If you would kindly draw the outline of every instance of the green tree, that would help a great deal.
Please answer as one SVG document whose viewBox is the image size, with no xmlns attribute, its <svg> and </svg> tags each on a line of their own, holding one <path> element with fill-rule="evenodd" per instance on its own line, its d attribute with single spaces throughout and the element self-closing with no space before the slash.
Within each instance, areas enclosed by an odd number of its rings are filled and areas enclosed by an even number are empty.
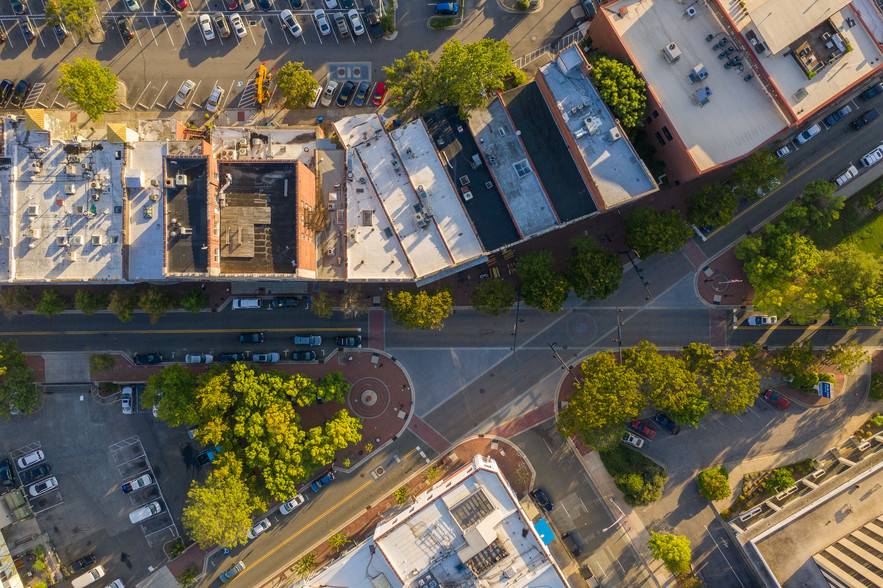
<svg viewBox="0 0 883 588">
<path fill-rule="evenodd" d="M 711 408 L 730 414 L 740 414 L 753 404 L 758 394 L 761 376 L 750 362 L 731 357 L 724 357 L 711 364 L 708 370 L 700 379 L 699 383 L 703 393 L 707 399 Z"/>
<path fill-rule="evenodd" d="M 453 299 L 449 291 L 444 288 L 430 293 L 424 290 L 420 290 L 415 293 L 404 291 L 393 291 L 388 293 L 385 302 L 386 307 L 391 311 L 393 320 L 409 329 L 418 328 L 426 330 L 441 330 L 444 326 L 444 319 L 448 318 L 453 312 Z"/>
<path fill-rule="evenodd" d="M 403 486 L 394 492 L 394 496 L 396 500 L 397 504 L 403 504 L 408 501 L 408 496 L 409 492 L 408 488 Z"/>
<path fill-rule="evenodd" d="M 400 112 L 416 107 L 421 112 L 437 106 L 439 98 L 435 81 L 435 63 L 431 58 L 428 51 L 411 51 L 402 59 L 396 59 L 391 66 L 383 68 L 387 81 L 387 92 L 390 97 L 388 104 Z"/>
<path fill-rule="evenodd" d="M 274 78 L 278 89 L 285 98 L 284 107 L 290 109 L 302 108 L 312 103 L 315 95 L 315 91 L 320 85 L 312 76 L 312 71 L 304 68 L 302 62 L 287 62 L 277 70 Z"/>
<path fill-rule="evenodd" d="M 89 290 L 78 290 L 75 295 L 74 305 L 75 309 L 89 316 L 100 310 L 106 309 L 108 305 L 108 297 L 103 291 Z"/>
<path fill-rule="evenodd" d="M 487 97 L 494 91 L 504 89 L 505 85 L 504 80 L 515 72 L 509 42 L 489 39 L 463 44 L 456 38 L 444 44 L 436 68 L 434 77 L 443 103 L 457 107 L 461 118 L 468 118 L 469 110 L 484 105 Z"/>
<path fill-rule="evenodd" d="M 175 363 L 164 367 L 161 372 L 151 375 L 148 379 L 146 388 L 142 395 L 142 403 L 145 407 L 158 405 L 158 418 L 165 420 L 170 427 L 185 425 L 199 424 L 197 401 L 197 379 L 195 374 L 179 364 Z"/>
<path fill-rule="evenodd" d="M 792 343 L 785 347 L 777 349 L 772 353 L 771 364 L 774 369 L 787 379 L 791 378 L 796 386 L 801 388 L 813 386 L 816 382 L 815 373 L 818 366 L 818 361 L 814 354 L 812 340 L 807 338 L 802 341 Z"/>
<path fill-rule="evenodd" d="M 677 357 L 659 355 L 656 346 L 646 341 L 641 341 L 637 347 L 622 350 L 623 365 L 631 368 L 638 377 L 642 394 L 656 406 L 677 422 L 695 427 L 708 411 L 708 403 L 699 388 L 695 374 L 688 370 L 684 361 Z"/>
<path fill-rule="evenodd" d="M 699 493 L 705 498 L 710 501 L 716 501 L 725 499 L 731 495 L 731 491 L 729 486 L 727 470 L 723 467 L 719 467 L 706 470 L 702 472 L 698 475 L 698 481 Z"/>
<path fill-rule="evenodd" d="M 300 559 L 296 561 L 293 567 L 294 572 L 302 579 L 306 578 L 317 566 L 316 555 L 311 553 L 304 556 Z"/>
<path fill-rule="evenodd" d="M 785 468 L 780 468 L 773 471 L 765 480 L 765 488 L 770 495 L 782 491 L 795 485 L 795 482 L 789 469 Z"/>
<path fill-rule="evenodd" d="M 138 305 L 139 299 L 139 294 L 135 289 L 127 287 L 116 287 L 110 295 L 107 309 L 111 311 L 123 322 L 129 322 L 134 316 L 134 312 Z"/>
<path fill-rule="evenodd" d="M 47 24 L 51 26 L 62 21 L 66 24 L 68 29 L 83 39 L 93 31 L 94 18 L 98 8 L 95 0 L 55 0 L 45 3 L 45 12 Z"/>
<path fill-rule="evenodd" d="M 779 185 L 784 177 L 787 169 L 784 159 L 776 156 L 770 150 L 760 150 L 750 155 L 737 165 L 730 180 L 734 187 L 733 192 L 739 198 L 750 200 L 756 199 L 764 195 Z"/>
<path fill-rule="evenodd" d="M 473 293 L 471 299 L 472 306 L 476 311 L 493 316 L 502 316 L 508 313 L 515 301 L 515 291 L 511 283 L 501 279 L 492 278 L 488 278 L 481 281 Z"/>
<path fill-rule="evenodd" d="M 715 360 L 715 352 L 708 344 L 694 342 L 683 348 L 680 355 L 681 359 L 685 362 L 685 367 L 692 372 L 697 373 L 705 373 L 711 366 Z"/>
<path fill-rule="evenodd" d="M 345 532 L 341 532 L 333 535 L 329 538 L 329 543 L 332 549 L 336 552 L 340 552 L 343 547 L 345 546 L 348 541 L 348 538 Z"/>
<path fill-rule="evenodd" d="M 7 415 L 20 412 L 25 414 L 34 412 L 39 407 L 39 395 L 34 382 L 33 374 L 27 363 L 25 355 L 18 349 L 17 342 L 13 339 L 0 340 L 0 414 Z"/>
<path fill-rule="evenodd" d="M 34 309 L 36 305 L 35 300 L 25 286 L 5 286 L 0 291 L 0 305 L 3 309 L 4 315 L 10 318 L 23 313 Z"/>
<path fill-rule="evenodd" d="M 619 256 L 607 249 L 598 245 L 594 239 L 588 236 L 578 236 L 571 240 L 570 245 L 575 253 L 566 260 L 566 276 L 570 286 L 579 297 L 588 301 L 607 298 L 617 290 L 621 281 L 623 272 L 622 265 Z"/>
<path fill-rule="evenodd" d="M 82 57 L 67 63 L 58 64 L 61 75 L 58 84 L 58 91 L 69 100 L 75 103 L 83 109 L 89 117 L 98 122 L 106 111 L 114 111 L 119 107 L 116 98 L 118 86 L 117 76 L 111 73 L 109 68 L 104 67 L 97 61 Z M 73 0 L 79 2 L 84 0 Z"/>
<path fill-rule="evenodd" d="M 875 256 L 859 249 L 854 242 L 847 242 L 839 245 L 833 249 L 820 252 L 820 260 L 812 283 L 814 291 L 822 306 L 828 309 L 831 319 L 837 323 L 845 325 L 864 324 L 875 324 L 883 318 L 883 266 Z"/>
<path fill-rule="evenodd" d="M 820 179 L 809 183 L 803 189 L 800 200 L 801 204 L 807 211 L 807 220 L 810 229 L 823 230 L 829 228 L 839 217 L 839 212 L 845 205 L 845 198 L 841 196 L 833 196 L 836 189 L 835 183 Z"/>
<path fill-rule="evenodd" d="M 600 96 L 623 126 L 629 128 L 638 126 L 643 118 L 646 110 L 646 85 L 633 66 L 612 57 L 601 54 L 597 54 L 591 58 L 592 68 L 590 72 L 591 79 Z"/>
<path fill-rule="evenodd" d="M 580 435 L 584 443 L 598 449 L 602 448 L 592 444 L 600 439 L 608 439 L 615 429 L 621 431 L 622 423 L 637 416 L 647 403 L 639 388 L 640 381 L 638 376 L 630 366 L 618 364 L 612 353 L 604 351 L 587 358 L 581 365 L 582 377 L 573 396 L 569 399 L 567 407 L 559 413 L 556 425 L 560 433 L 565 436 Z"/>
<path fill-rule="evenodd" d="M 90 370 L 93 372 L 104 372 L 109 371 L 115 368 L 117 364 L 115 357 L 107 353 L 100 354 L 90 354 Z"/>
<path fill-rule="evenodd" d="M 327 292 L 322 290 L 312 297 L 311 310 L 318 318 L 329 318 L 332 316 L 334 307 L 334 298 Z"/>
<path fill-rule="evenodd" d="M 870 361 L 870 356 L 857 341 L 853 340 L 844 343 L 838 343 L 833 345 L 826 350 L 821 361 L 826 365 L 830 365 L 835 366 L 838 371 L 846 375 L 851 376 L 859 366 Z"/>
<path fill-rule="evenodd" d="M 654 557 L 662 561 L 668 571 L 677 576 L 684 574 L 690 571 L 691 567 L 691 559 L 690 542 L 685 536 L 670 534 L 662 534 L 651 532 L 651 536 L 648 545 Z"/>
<path fill-rule="evenodd" d="M 244 544 L 248 541 L 247 534 L 253 524 L 251 517 L 253 512 L 265 510 L 266 504 L 251 492 L 243 480 L 241 465 L 227 453 L 222 453 L 219 457 L 215 468 L 203 485 L 196 481 L 192 481 L 181 520 L 190 537 L 199 544 L 200 548 L 205 549 L 213 545 L 232 548 Z"/>
<path fill-rule="evenodd" d="M 367 305 L 363 291 L 359 285 L 350 285 L 341 296 L 339 304 L 345 318 L 355 318 L 367 312 Z"/>
<path fill-rule="evenodd" d="M 738 207 L 738 199 L 734 194 L 732 189 L 721 183 L 704 184 L 699 190 L 690 194 L 686 199 L 687 215 L 688 222 L 698 227 L 715 226 L 723 226 L 730 223 Z"/>
<path fill-rule="evenodd" d="M 141 309 L 150 314 L 151 324 L 155 324 L 159 318 L 166 314 L 170 310 L 176 308 L 178 304 L 177 300 L 170 290 L 152 285 L 139 296 L 138 302 Z"/>
<path fill-rule="evenodd" d="M 626 232 L 626 242 L 642 259 L 646 259 L 658 253 L 667 256 L 679 250 L 692 235 L 693 231 L 676 210 L 657 210 L 647 206 L 638 206 L 625 215 Z"/>
<path fill-rule="evenodd" d="M 528 253 L 522 256 L 516 264 L 516 272 L 522 281 L 521 288 L 521 294 L 525 303 L 546 312 L 557 312 L 561 310 L 570 290 L 566 277 L 554 268 L 554 260 L 550 252 L 546 250 L 541 250 Z"/>
<path fill-rule="evenodd" d="M 197 313 L 208 306 L 208 296 L 206 292 L 201 289 L 190 289 L 181 301 L 181 306 L 186 310 L 193 313 Z"/>
<path fill-rule="evenodd" d="M 67 309 L 68 301 L 66 297 L 52 288 L 43 290 L 41 299 L 35 309 L 36 312 L 45 316 L 50 317 L 60 313 Z"/>
</svg>

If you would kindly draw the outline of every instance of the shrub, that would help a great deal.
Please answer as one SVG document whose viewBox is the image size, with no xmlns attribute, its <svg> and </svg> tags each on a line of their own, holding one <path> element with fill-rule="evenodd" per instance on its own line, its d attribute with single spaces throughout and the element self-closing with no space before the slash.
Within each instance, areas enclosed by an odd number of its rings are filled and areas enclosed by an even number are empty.
<svg viewBox="0 0 883 588">
<path fill-rule="evenodd" d="M 384 34 L 390 34 L 394 33 L 396 29 L 394 13 L 389 9 L 380 19 Z"/>
<path fill-rule="evenodd" d="M 872 374 L 870 388 L 870 397 L 877 399 L 883 399 L 883 372 Z"/>
<path fill-rule="evenodd" d="M 623 446 L 619 445 L 610 449 L 598 452 L 605 467 L 613 478 L 618 488 L 623 492 L 626 503 L 632 506 L 644 506 L 659 499 L 662 494 L 667 477 L 661 467 L 638 452 Z"/>
<path fill-rule="evenodd" d="M 517 0 L 515 4 L 516 9 L 521 11 L 525 11 L 529 10 L 531 5 L 530 0 Z"/>
<path fill-rule="evenodd" d="M 67 298 L 53 289 L 47 289 L 43 291 L 41 299 L 35 309 L 36 312 L 45 316 L 49 317 L 62 312 L 67 308 L 68 302 Z"/>
<path fill-rule="evenodd" d="M 877 197 L 872 193 L 863 193 L 856 201 L 856 205 L 859 209 L 867 211 L 873 211 L 876 207 Z"/>
<path fill-rule="evenodd" d="M 879 427 L 883 426 L 883 417 L 880 413 L 876 413 L 870 420 L 870 422 L 873 426 L 878 427 Z"/>
<path fill-rule="evenodd" d="M 617 487 L 625 494 L 638 495 L 642 493 L 644 486 L 644 479 L 639 473 L 628 473 L 618 476 L 615 480 Z"/>
<path fill-rule="evenodd" d="M 108 305 L 108 297 L 104 292 L 91 290 L 78 290 L 75 295 L 74 305 L 76 309 L 86 315 L 91 315 L 100 310 L 106 309 Z"/>
<path fill-rule="evenodd" d="M 407 487 L 402 487 L 394 492 L 394 497 L 398 505 L 399 504 L 403 504 L 407 501 L 408 497 L 409 491 Z"/>
<path fill-rule="evenodd" d="M 723 467 L 706 470 L 700 473 L 698 477 L 699 492 L 705 498 L 710 501 L 721 500 L 730 496 L 731 492 L 728 483 L 727 470 Z"/>
<path fill-rule="evenodd" d="M 516 87 L 523 85 L 527 83 L 528 77 L 526 73 L 521 70 L 516 69 L 513 73 L 513 86 Z"/>
<path fill-rule="evenodd" d="M 90 367 L 92 372 L 100 372 L 112 370 L 117 364 L 116 358 L 109 354 L 106 353 L 102 354 L 92 354 L 90 357 Z"/>
<path fill-rule="evenodd" d="M 452 16 L 433 16 L 430 20 L 429 24 L 432 29 L 441 29 L 453 26 L 455 23 L 455 18 Z"/>
<path fill-rule="evenodd" d="M 189 291 L 185 297 L 181 300 L 181 306 L 186 310 L 195 313 L 197 313 L 207 306 L 208 300 L 208 296 L 206 292 L 200 289 L 195 289 Z"/>
<path fill-rule="evenodd" d="M 768 493 L 773 494 L 778 491 L 782 491 L 794 485 L 795 482 L 791 473 L 787 468 L 780 468 L 773 471 L 772 475 L 767 478 L 765 482 L 765 487 Z"/>
<path fill-rule="evenodd" d="M 8 317 L 12 317 L 35 308 L 36 302 L 26 287 L 20 286 L 8 286 L 0 290 L 0 305 L 2 305 L 3 313 Z"/>
</svg>

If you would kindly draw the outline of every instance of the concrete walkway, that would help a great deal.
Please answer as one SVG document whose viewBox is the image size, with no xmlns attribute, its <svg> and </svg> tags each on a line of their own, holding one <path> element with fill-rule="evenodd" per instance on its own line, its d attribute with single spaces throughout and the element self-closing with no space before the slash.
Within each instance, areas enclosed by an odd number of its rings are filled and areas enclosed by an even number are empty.
<svg viewBox="0 0 883 588">
<path fill-rule="evenodd" d="M 56 353 L 42 353 L 44 364 L 44 383 L 49 384 L 89 383 L 92 381 L 90 373 L 90 354 L 77 352 L 60 352 Z"/>
</svg>

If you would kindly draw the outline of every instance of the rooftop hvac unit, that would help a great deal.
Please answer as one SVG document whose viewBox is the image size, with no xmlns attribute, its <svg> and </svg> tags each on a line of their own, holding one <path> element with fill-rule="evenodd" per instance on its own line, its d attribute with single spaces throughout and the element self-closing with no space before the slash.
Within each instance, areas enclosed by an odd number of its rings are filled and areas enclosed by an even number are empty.
<svg viewBox="0 0 883 588">
<path fill-rule="evenodd" d="M 149 195 L 149 199 L 154 202 L 158 201 L 159 197 L 159 193 L 155 191 L 151 191 Z"/>
<path fill-rule="evenodd" d="M 63 247 L 67 247 L 69 245 L 69 241 L 67 236 L 65 235 L 61 235 L 56 237 L 56 244 Z"/>
<path fill-rule="evenodd" d="M 38 160 L 39 161 L 35 161 L 31 162 L 30 167 L 31 170 L 36 173 L 40 172 L 42 169 L 42 162 Z"/>
<path fill-rule="evenodd" d="M 77 253 L 74 251 L 70 250 L 66 252 L 66 259 L 69 261 L 76 261 L 77 259 Z"/>
<path fill-rule="evenodd" d="M 91 238 L 91 243 L 93 246 L 97 246 L 102 245 L 103 241 L 101 235 L 93 235 Z"/>
<path fill-rule="evenodd" d="M 151 179 L 150 180 L 150 185 L 154 187 L 158 187 L 159 185 L 159 183 L 157 179 L 153 178 Z"/>
<path fill-rule="evenodd" d="M 76 185 L 74 184 L 65 184 L 64 186 L 64 190 L 65 194 L 70 195 L 72 195 L 76 193 Z"/>
<path fill-rule="evenodd" d="M 427 223 L 428 222 L 425 216 L 422 212 L 419 212 L 414 214 L 415 221 L 418 227 L 424 227 Z"/>
<path fill-rule="evenodd" d="M 40 229 L 38 228 L 29 228 L 27 232 L 27 236 L 32 239 L 39 239 L 40 237 Z"/>
<path fill-rule="evenodd" d="M 75 165 L 70 164 L 66 166 L 66 173 L 69 175 L 79 175 L 78 170 L 76 165 Z"/>
<path fill-rule="evenodd" d="M 186 175 L 184 174 L 177 174 L 175 177 L 175 185 L 180 186 L 187 186 L 188 184 L 188 179 Z"/>
<path fill-rule="evenodd" d="M 675 43 L 671 42 L 662 50 L 667 60 L 671 63 L 673 63 L 679 60 L 681 55 L 681 51 Z"/>
<path fill-rule="evenodd" d="M 31 216 L 35 216 L 39 214 L 39 210 L 37 205 L 29 205 L 27 209 L 27 213 Z"/>
<path fill-rule="evenodd" d="M 246 156 L 248 153 L 248 149 L 245 147 L 241 147 L 238 151 L 239 155 L 242 156 Z"/>
<path fill-rule="evenodd" d="M 72 154 L 68 156 L 68 162 L 71 163 L 79 163 L 80 161 L 79 157 L 76 155 Z"/>
<path fill-rule="evenodd" d="M 76 205 L 75 208 L 75 212 L 78 214 L 84 214 L 86 210 L 85 206 L 83 205 Z"/>
<path fill-rule="evenodd" d="M 686 9 L 685 14 L 688 18 L 692 18 L 696 16 L 697 14 L 697 10 L 695 6 L 691 6 Z"/>
<path fill-rule="evenodd" d="M 102 188 L 102 182 L 99 180 L 94 180 L 90 183 L 90 187 L 94 190 L 101 190 Z"/>
<path fill-rule="evenodd" d="M 600 131 L 602 123 L 601 119 L 593 116 L 594 117 L 586 117 L 583 122 L 585 128 L 591 135 L 595 135 Z"/>
<path fill-rule="evenodd" d="M 260 138 L 254 137 L 256 138 L 253 138 L 251 143 L 253 147 L 258 147 L 262 145 L 262 141 Z"/>
<path fill-rule="evenodd" d="M 590 133 L 587 130 L 583 129 L 579 129 L 575 134 L 575 138 L 578 139 L 582 138 Z"/>
<path fill-rule="evenodd" d="M 248 139 L 245 137 L 241 137 L 239 141 L 239 145 L 243 147 L 247 147 L 248 145 Z"/>
<path fill-rule="evenodd" d="M 170 178 L 165 178 L 164 183 L 165 186 L 168 187 L 174 187 L 174 179 Z"/>
<path fill-rule="evenodd" d="M 622 136 L 619 129 L 615 127 L 610 129 L 609 134 L 609 138 L 611 142 L 614 142 L 622 138 Z"/>
<path fill-rule="evenodd" d="M 82 245 L 83 243 L 83 239 L 82 235 L 76 235 L 71 238 L 71 243 L 74 245 Z"/>
</svg>

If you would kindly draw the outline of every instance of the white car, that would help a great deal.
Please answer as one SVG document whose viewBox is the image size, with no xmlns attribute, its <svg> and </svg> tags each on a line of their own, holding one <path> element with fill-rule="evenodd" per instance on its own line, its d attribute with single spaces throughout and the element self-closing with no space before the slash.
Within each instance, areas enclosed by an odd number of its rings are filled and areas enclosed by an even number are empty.
<svg viewBox="0 0 883 588">
<path fill-rule="evenodd" d="M 212 25 L 210 16 L 206 14 L 200 15 L 198 20 L 200 28 L 204 37 L 207 41 L 215 39 L 215 33 Z"/>
<path fill-rule="evenodd" d="M 123 581 L 120 579 L 115 579 L 112 583 L 107 586 L 106 588 L 125 588 Z"/>
<path fill-rule="evenodd" d="M 240 15 L 235 13 L 229 17 L 229 19 L 234 32 L 238 38 L 244 38 L 247 34 L 247 30 Z"/>
<path fill-rule="evenodd" d="M 253 1 L 254 0 L 240 0 L 240 4 L 243 9 L 247 12 L 251 12 L 255 10 L 255 5 Z"/>
<path fill-rule="evenodd" d="M 187 354 L 185 357 L 185 363 L 192 364 L 208 364 L 212 363 L 213 359 L 213 355 L 203 354 Z"/>
<path fill-rule="evenodd" d="M 766 326 L 775 325 L 777 322 L 777 317 L 768 315 L 756 315 L 748 318 L 748 324 L 754 326 Z"/>
<path fill-rule="evenodd" d="M 796 137 L 796 141 L 800 144 L 804 144 L 821 131 L 821 128 L 819 124 L 816 124 L 801 133 Z"/>
<path fill-rule="evenodd" d="M 325 0 L 325 1 L 327 8 L 332 9 L 336 9 L 338 6 L 337 0 Z"/>
<path fill-rule="evenodd" d="M 280 14 L 280 19 L 283 28 L 288 30 L 293 37 L 300 37 L 302 34 L 302 29 L 300 26 L 291 10 L 285 9 Z"/>
<path fill-rule="evenodd" d="M 317 9 L 314 13 L 314 16 L 317 22 L 321 36 L 325 36 L 331 34 L 331 30 L 325 11 L 321 9 Z"/>
<path fill-rule="evenodd" d="M 136 524 L 150 517 L 162 512 L 162 507 L 158 501 L 154 501 L 149 504 L 133 511 L 128 515 L 132 524 Z"/>
<path fill-rule="evenodd" d="M 638 437 L 628 432 L 626 432 L 622 439 L 622 442 L 628 445 L 630 445 L 636 448 L 641 448 L 644 444 L 644 439 Z"/>
<path fill-rule="evenodd" d="M 330 81 L 325 89 L 321 99 L 321 106 L 330 106 L 334 96 L 336 90 L 339 84 L 335 81 Z"/>
<path fill-rule="evenodd" d="M 183 82 L 181 86 L 174 99 L 175 104 L 182 108 L 186 104 L 188 97 L 193 90 L 196 86 L 195 82 L 188 79 Z"/>
<path fill-rule="evenodd" d="M 125 0 L 126 7 L 131 11 L 133 12 L 137 11 L 140 7 L 139 1 L 135 0 Z"/>
<path fill-rule="evenodd" d="M 357 9 L 352 9 L 347 12 L 347 16 L 351 24 L 353 31 L 354 35 L 359 36 L 364 34 L 365 30 L 363 26 L 359 15 Z"/>
<path fill-rule="evenodd" d="M 252 361 L 258 363 L 277 363 L 280 359 L 280 354 L 275 352 L 271 353 L 257 353 L 252 355 Z"/>
<path fill-rule="evenodd" d="M 285 515 L 289 514 L 295 509 L 304 503 L 307 499 L 302 495 L 298 495 L 282 504 L 279 509 L 280 514 Z"/>
<path fill-rule="evenodd" d="M 40 450 L 36 450 L 18 458 L 17 463 L 19 470 L 23 470 L 43 461 L 45 457 L 44 453 Z"/>
<path fill-rule="evenodd" d="M 122 491 L 127 494 L 150 485 L 154 482 L 149 474 L 143 474 L 137 478 L 129 481 L 121 486 Z"/>
<path fill-rule="evenodd" d="M 122 389 L 121 396 L 121 405 L 123 414 L 129 415 L 133 413 L 133 389 L 127 386 Z"/>
<path fill-rule="evenodd" d="M 271 527 L 270 521 L 266 518 L 254 525 L 251 529 L 247 534 L 248 538 L 253 540 L 259 535 Z"/>
<path fill-rule="evenodd" d="M 34 484 L 29 487 L 28 492 L 33 497 L 39 496 L 57 487 L 58 483 L 56 477 L 50 477 Z"/>
<path fill-rule="evenodd" d="M 216 86 L 212 92 L 206 103 L 206 108 L 208 111 L 213 113 L 216 112 L 223 98 L 224 90 L 221 86 Z"/>
<path fill-rule="evenodd" d="M 790 147 L 786 145 L 777 150 L 776 149 L 775 155 L 780 158 L 784 157 L 791 153 L 791 151 Z"/>
</svg>

